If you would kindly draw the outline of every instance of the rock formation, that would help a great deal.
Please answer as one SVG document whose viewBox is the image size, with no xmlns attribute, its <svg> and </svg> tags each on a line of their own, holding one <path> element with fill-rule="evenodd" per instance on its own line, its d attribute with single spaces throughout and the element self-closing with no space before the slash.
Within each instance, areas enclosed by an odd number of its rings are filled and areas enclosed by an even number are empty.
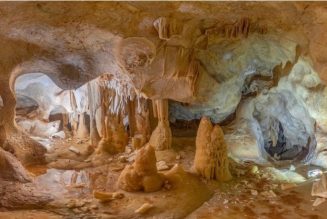
<svg viewBox="0 0 327 219">
<path fill-rule="evenodd" d="M 105 133 L 100 141 L 98 145 L 98 151 L 105 151 L 111 154 L 119 153 L 124 151 L 128 141 L 128 136 L 123 126 L 121 117 L 118 115 L 107 115 L 105 118 Z"/>
<path fill-rule="evenodd" d="M 150 120 L 149 113 L 150 113 L 148 105 L 148 100 L 142 97 L 138 96 L 136 96 L 133 100 L 129 99 L 127 105 L 130 137 L 132 138 L 132 144 L 134 148 L 134 149 L 138 149 L 144 145 L 149 141 L 151 133 Z"/>
<path fill-rule="evenodd" d="M 172 137 L 171 129 L 170 129 L 168 117 L 168 100 L 155 100 L 153 106 L 153 110 L 155 117 L 159 118 L 158 119 L 158 124 L 154 131 L 153 131 L 149 142 L 150 144 L 155 146 L 156 150 L 163 150 L 168 149 L 171 147 Z"/>
<path fill-rule="evenodd" d="M 32 178 L 28 172 L 17 159 L 11 153 L 7 152 L 0 148 L 0 180 L 11 181 L 15 181 L 24 183 L 32 181 Z"/>
<path fill-rule="evenodd" d="M 212 125 L 212 124 L 209 118 L 203 117 L 201 120 L 198 130 L 196 138 L 196 152 L 194 160 L 194 168 L 197 173 L 205 178 L 209 180 L 214 179 L 221 181 L 227 181 L 231 179 L 231 174 L 229 170 L 229 163 L 227 153 L 227 147 L 224 140 L 224 135 L 222 130 L 219 125 Z"/>
<path fill-rule="evenodd" d="M 156 161 L 155 152 L 154 148 L 149 144 L 148 144 L 143 147 L 137 151 L 137 154 L 133 165 L 126 165 L 126 166 L 119 177 L 118 182 L 118 187 L 126 191 L 133 192 L 139 191 L 152 192 L 160 190 L 163 185 L 164 179 L 162 175 L 158 173 L 156 165 Z"/>
</svg>

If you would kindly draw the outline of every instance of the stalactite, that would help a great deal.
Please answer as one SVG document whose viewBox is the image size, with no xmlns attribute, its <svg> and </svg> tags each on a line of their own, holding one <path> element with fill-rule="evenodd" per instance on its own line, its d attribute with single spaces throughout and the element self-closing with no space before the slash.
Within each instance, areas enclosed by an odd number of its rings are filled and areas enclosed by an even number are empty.
<svg viewBox="0 0 327 219">
<path fill-rule="evenodd" d="M 138 97 L 137 107 L 136 120 L 136 132 L 141 138 L 141 144 L 142 146 L 147 142 L 149 141 L 151 134 L 150 118 L 149 116 L 150 112 L 147 100 L 141 97 Z"/>
<path fill-rule="evenodd" d="M 134 137 L 136 130 L 136 123 L 135 118 L 136 120 L 135 116 L 136 118 L 135 109 L 135 101 L 129 99 L 127 104 L 128 112 L 129 127 L 130 131 L 130 136 Z"/>
<path fill-rule="evenodd" d="M 72 89 L 71 91 L 70 89 L 69 93 L 70 101 L 70 105 L 73 112 L 68 115 L 68 119 L 70 124 L 71 124 L 71 130 L 73 135 L 75 135 L 77 134 L 78 122 L 78 116 L 76 110 L 77 112 L 77 105 L 75 95 Z"/>
<path fill-rule="evenodd" d="M 128 91 L 128 89 L 124 90 L 124 88 L 119 87 L 120 85 L 115 82 L 110 82 L 108 76 L 104 76 L 101 81 L 100 91 L 101 93 L 101 100 L 100 98 L 101 106 L 101 113 L 98 117 L 102 117 L 102 134 L 101 132 L 102 138 L 98 145 L 97 153 L 101 153 L 103 151 L 107 152 L 111 154 L 123 152 L 125 148 L 128 143 L 128 135 L 125 130 L 123 119 L 126 114 L 128 99 L 125 95 L 127 95 L 130 93 L 124 94 L 123 91 Z"/>
<path fill-rule="evenodd" d="M 68 133 L 68 127 L 69 119 L 69 115 L 66 113 L 62 113 L 62 121 L 63 129 L 65 133 Z"/>
<path fill-rule="evenodd" d="M 194 162 L 194 168 L 197 173 L 207 179 L 216 179 L 220 181 L 227 181 L 231 179 L 231 175 L 229 171 L 229 164 L 227 154 L 227 147 L 224 140 L 224 135 L 222 130 L 219 125 L 213 126 L 209 118 L 203 117 L 200 122 L 197 134 L 196 141 L 196 152 Z"/>
<path fill-rule="evenodd" d="M 158 124 L 156 128 L 151 135 L 149 143 L 154 146 L 157 150 L 162 150 L 169 149 L 171 146 L 172 139 L 172 135 L 169 123 L 168 112 L 168 100 L 164 99 L 166 100 L 155 100 L 158 119 Z"/>
<path fill-rule="evenodd" d="M 98 85 L 97 81 L 92 81 L 87 84 L 88 90 L 88 100 L 89 104 L 90 120 L 90 141 L 91 145 L 95 146 L 99 144 L 100 138 L 98 131 L 96 127 L 96 119 L 95 117 L 96 111 L 100 104 L 100 98 L 102 98 L 98 96 L 100 95 L 99 84 Z"/>
<path fill-rule="evenodd" d="M 160 17 L 154 21 L 154 26 L 158 33 L 158 35 L 160 39 L 167 40 L 174 36 L 179 35 L 182 31 L 182 23 L 177 21 L 177 19 L 171 17 L 171 18 L 164 17 Z"/>
<path fill-rule="evenodd" d="M 105 119 L 105 130 L 103 138 L 100 141 L 98 145 L 98 153 L 101 153 L 102 150 L 111 154 L 119 153 L 124 151 L 126 146 L 128 142 L 128 136 L 126 132 L 120 115 L 107 115 Z"/>
<path fill-rule="evenodd" d="M 96 126 L 100 139 L 103 137 L 104 133 L 104 115 L 105 117 L 102 106 L 100 104 L 100 106 L 96 111 L 95 117 L 96 125 Z"/>
<path fill-rule="evenodd" d="M 130 136 L 132 137 L 132 144 L 134 148 L 134 149 L 138 149 L 144 145 L 149 141 L 151 133 L 151 130 L 149 116 L 149 110 L 147 100 L 141 97 L 137 96 L 135 100 L 131 101 L 129 101 L 128 108 L 129 108 L 128 113 L 129 123 L 130 129 L 132 129 Z"/>
<path fill-rule="evenodd" d="M 77 135 L 78 123 L 78 118 L 79 118 L 77 113 L 75 112 L 76 113 L 71 113 L 69 116 L 69 122 L 71 125 L 72 133 L 75 137 Z"/>
</svg>

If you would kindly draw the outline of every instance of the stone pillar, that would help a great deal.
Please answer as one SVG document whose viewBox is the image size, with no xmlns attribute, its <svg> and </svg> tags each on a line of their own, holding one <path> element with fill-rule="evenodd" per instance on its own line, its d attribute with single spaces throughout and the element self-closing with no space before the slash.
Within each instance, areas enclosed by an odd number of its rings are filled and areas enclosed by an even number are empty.
<svg viewBox="0 0 327 219">
<path fill-rule="evenodd" d="M 171 148 L 172 139 L 172 135 L 169 122 L 168 105 L 168 100 L 166 99 L 162 99 L 158 100 L 154 100 L 155 104 L 154 105 L 154 113 L 158 118 L 158 124 L 154 131 L 152 133 L 149 143 L 154 146 L 156 150 L 165 150 Z"/>
<path fill-rule="evenodd" d="M 100 140 L 100 137 L 97 129 L 96 122 L 96 111 L 99 106 L 99 101 L 96 99 L 102 99 L 98 97 L 102 94 L 100 94 L 99 84 L 95 82 L 90 82 L 87 84 L 88 90 L 88 99 L 89 103 L 90 119 L 90 141 L 91 145 L 96 146 L 97 146 Z"/>
</svg>

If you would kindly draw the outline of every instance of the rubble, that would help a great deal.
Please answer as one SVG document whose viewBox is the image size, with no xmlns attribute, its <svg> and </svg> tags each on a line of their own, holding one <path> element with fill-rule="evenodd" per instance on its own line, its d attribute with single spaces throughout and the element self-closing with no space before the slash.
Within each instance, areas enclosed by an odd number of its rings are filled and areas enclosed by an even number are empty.
<svg viewBox="0 0 327 219">
<path fill-rule="evenodd" d="M 144 203 L 141 207 L 136 210 L 135 209 L 135 213 L 140 214 L 144 214 L 151 210 L 153 207 L 154 209 L 154 205 L 149 203 Z"/>
<path fill-rule="evenodd" d="M 318 198 L 320 197 L 316 198 L 313 204 L 313 207 L 316 207 L 325 202 L 327 200 L 324 198 Z"/>
<path fill-rule="evenodd" d="M 168 165 L 167 165 L 165 161 L 158 161 L 156 164 L 158 171 L 162 171 L 170 169 Z"/>
<path fill-rule="evenodd" d="M 81 153 L 79 149 L 74 146 L 70 146 L 68 149 L 72 152 L 78 155 L 82 154 Z"/>
<path fill-rule="evenodd" d="M 64 131 L 60 131 L 56 133 L 55 133 L 50 137 L 54 138 L 65 139 L 66 136 Z"/>
<path fill-rule="evenodd" d="M 251 189 L 250 192 L 251 190 L 251 195 L 256 196 L 258 195 L 258 191 L 256 190 Z"/>
<path fill-rule="evenodd" d="M 323 198 L 327 198 L 327 174 L 323 174 L 319 180 L 314 182 L 313 183 L 311 193 L 312 196 L 317 197 Z"/>
<path fill-rule="evenodd" d="M 102 202 L 105 202 L 117 199 L 121 199 L 125 197 L 126 196 L 122 193 L 117 192 L 111 193 L 106 192 L 94 191 L 93 194 L 94 198 L 95 198 Z"/>
<path fill-rule="evenodd" d="M 271 190 L 267 191 L 264 191 L 259 194 L 264 197 L 270 199 L 275 198 L 278 196 Z"/>
</svg>

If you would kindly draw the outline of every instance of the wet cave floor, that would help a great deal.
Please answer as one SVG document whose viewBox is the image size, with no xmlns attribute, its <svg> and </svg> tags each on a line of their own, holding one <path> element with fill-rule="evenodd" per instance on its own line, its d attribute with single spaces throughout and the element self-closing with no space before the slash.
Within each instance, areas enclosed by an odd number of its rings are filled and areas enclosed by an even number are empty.
<svg viewBox="0 0 327 219">
<path fill-rule="evenodd" d="M 327 204 L 323 203 L 316 207 L 311 206 L 315 198 L 311 196 L 312 182 L 316 179 L 312 178 L 295 185 L 288 179 L 276 180 L 271 174 L 266 167 L 256 165 L 252 163 L 238 164 L 231 161 L 231 171 L 234 177 L 232 181 L 225 183 L 221 183 L 214 181 L 205 181 L 192 173 L 192 167 L 195 150 L 194 137 L 173 137 L 173 148 L 169 150 L 156 152 L 157 161 L 164 161 L 169 170 L 178 162 L 188 173 L 184 175 L 179 175 L 180 179 L 176 179 L 176 184 L 153 193 L 131 193 L 118 190 L 115 183 L 120 173 L 126 164 L 132 162 L 135 153 L 129 148 L 123 153 L 112 156 L 98 158 L 94 161 L 90 162 L 87 157 L 93 151 L 87 145 L 87 141 L 76 141 L 72 139 L 56 141 L 51 152 L 47 156 L 48 164 L 40 166 L 30 166 L 26 168 L 35 175 L 35 181 L 43 190 L 48 192 L 55 197 L 53 201 L 39 209 L 13 210 L 0 209 L 0 219 L 26 218 L 36 218 L 40 219 L 55 218 L 201 218 L 212 219 L 217 218 L 221 219 L 244 218 L 271 218 L 275 219 L 292 218 L 327 218 Z M 123 194 L 123 198 L 102 203 L 93 197 L 93 191 L 119 192 Z M 155 207 L 141 216 L 134 211 L 146 202 L 152 203 Z M 306 177 L 307 171 L 317 167 L 307 166 L 297 166 L 296 172 Z M 78 149 L 78 153 L 68 150 L 71 144 Z"/>
</svg>

